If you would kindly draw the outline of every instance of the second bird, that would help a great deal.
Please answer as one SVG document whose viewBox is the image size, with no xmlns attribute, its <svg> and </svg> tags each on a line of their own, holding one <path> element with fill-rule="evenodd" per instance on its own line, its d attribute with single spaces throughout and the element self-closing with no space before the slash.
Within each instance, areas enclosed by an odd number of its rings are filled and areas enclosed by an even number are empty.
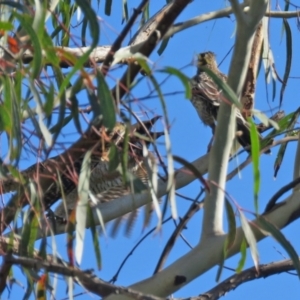
<svg viewBox="0 0 300 300">
<path fill-rule="evenodd" d="M 192 95 L 191 101 L 203 123 L 211 127 L 214 135 L 215 131 L 216 123 L 220 104 L 221 104 L 221 91 L 208 74 L 204 71 L 204 67 L 212 71 L 225 82 L 227 81 L 227 76 L 222 73 L 218 68 L 214 52 L 205 52 L 199 54 L 197 57 L 197 74 L 191 79 Z M 249 124 L 243 117 L 238 109 L 236 111 L 236 121 L 238 134 L 237 135 L 238 142 L 249 152 L 251 143 Z"/>
</svg>

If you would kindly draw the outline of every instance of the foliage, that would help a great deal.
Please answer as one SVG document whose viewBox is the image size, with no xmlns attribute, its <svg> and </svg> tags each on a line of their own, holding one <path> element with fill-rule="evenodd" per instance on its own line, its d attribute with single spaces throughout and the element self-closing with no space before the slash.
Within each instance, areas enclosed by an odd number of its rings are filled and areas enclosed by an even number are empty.
<svg viewBox="0 0 300 300">
<path fill-rule="evenodd" d="M 1 12 L 0 29 L 1 40 L 0 123 L 2 152 L 0 169 L 3 199 L 1 211 L 1 249 L 3 257 L 0 282 L 0 291 L 4 296 L 7 282 L 13 295 L 15 284 L 25 279 L 26 283 L 22 297 L 44 299 L 51 295 L 66 296 L 61 287 L 66 286 L 69 299 L 75 297 L 75 288 L 110 299 L 120 298 L 161 299 L 179 290 L 215 266 L 219 266 L 216 276 L 218 281 L 223 277 L 227 260 L 239 252 L 239 257 L 234 266 L 236 273 L 234 280 L 238 280 L 251 257 L 257 273 L 261 277 L 292 269 L 300 276 L 300 268 L 297 250 L 282 229 L 299 218 L 299 187 L 300 147 L 293 149 L 295 161 L 289 162 L 294 168 L 292 184 L 284 185 L 279 194 L 268 190 L 271 199 L 265 212 L 261 211 L 264 163 L 260 154 L 271 148 L 275 154 L 274 165 L 275 175 L 280 174 L 290 141 L 298 141 L 299 131 L 297 125 L 299 110 L 295 104 L 285 117 L 276 118 L 259 111 L 261 100 L 254 104 L 257 83 L 264 82 L 267 93 L 271 89 L 279 107 L 286 101 L 294 59 L 293 48 L 294 29 L 288 18 L 298 19 L 297 7 L 288 2 L 284 11 L 272 11 L 266 7 L 271 4 L 265 0 L 241 4 L 234 0 L 230 1 L 231 6 L 208 14 L 204 5 L 199 16 L 181 23 L 174 22 L 191 4 L 183 0 L 171 1 L 152 15 L 152 2 L 143 0 L 139 3 L 109 1 L 97 2 L 78 0 L 73 1 L 4 1 L 0 3 Z M 185 137 L 174 131 L 173 118 L 176 95 L 186 104 L 192 96 L 188 74 L 177 63 L 182 64 L 179 49 L 174 49 L 172 37 L 179 38 L 194 28 L 202 28 L 201 23 L 231 16 L 236 18 L 235 43 L 226 84 L 209 69 L 207 73 L 219 88 L 224 101 L 221 106 L 213 145 L 210 154 L 204 154 L 193 162 L 190 155 L 175 155 L 174 148 L 186 138 L 196 140 L 199 129 L 185 130 Z M 143 205 L 145 213 L 139 229 L 154 226 L 134 247 L 110 282 L 103 281 L 100 274 L 86 268 L 87 253 L 94 253 L 91 259 L 98 269 L 105 269 L 110 264 L 103 254 L 108 222 L 117 219 L 111 231 L 116 232 L 123 216 L 127 220 L 126 233 L 130 232 L 138 210 Z M 128 258 L 153 231 L 163 239 L 165 247 L 161 254 L 155 249 L 158 260 L 153 276 L 145 272 L 149 279 L 134 278 L 130 289 L 114 285 Z M 245 156 L 245 150 L 229 158 L 235 124 L 233 114 L 235 109 L 253 117 L 248 119 L 252 143 L 249 155 L 241 165 L 237 159 Z M 248 219 L 249 209 L 241 206 L 226 186 L 226 181 L 238 174 L 253 160 L 252 172 L 246 180 L 248 186 L 252 185 L 253 205 Z M 258 241 L 271 235 L 291 258 L 284 265 L 275 263 L 271 271 L 261 264 Z M 267 21 L 273 17 L 280 18 L 286 53 L 281 80 L 274 63 L 274 52 L 269 34 L 272 25 Z M 171 251 L 176 245 L 188 223 L 191 234 L 197 237 L 194 248 L 187 251 L 176 251 L 175 261 L 166 269 L 164 265 Z M 115 8 L 121 9 L 122 28 L 114 42 L 110 31 L 110 46 L 101 46 L 106 39 L 108 23 L 114 21 L 118 13 Z M 216 299 L 247 280 L 241 279 L 237 285 L 218 284 L 212 291 L 198 290 L 197 294 L 206 292 Z M 176 190 L 189 185 L 197 178 L 197 198 L 190 189 L 187 196 L 183 196 Z M 164 62 L 151 63 L 156 51 L 170 61 L 169 66 L 159 66 Z M 176 225 L 169 238 L 166 230 L 171 215 Z M 189 129 L 190 116 L 184 111 L 180 114 L 175 117 L 182 118 Z M 98 164 L 103 165 L 100 180 L 93 182 Z M 275 202 L 287 191 L 293 192 L 280 205 Z M 193 218 L 200 209 L 202 213 L 202 228 Z M 251 75 L 251 62 L 258 68 L 258 77 Z M 251 99 L 251 110 L 247 108 L 241 98 Z M 55 242 L 58 234 L 63 234 L 65 243 Z M 252 38 L 255 34 L 263 36 L 257 45 Z M 64 276 L 65 284 L 57 283 L 59 274 Z M 90 231 L 92 238 L 88 247 L 86 231 Z M 126 255 L 118 245 L 118 257 Z M 162 131 L 153 130 L 157 121 Z M 149 219 L 153 210 L 157 222 Z M 152 260 L 150 250 L 143 256 Z M 129 40 L 130 31 L 136 31 L 134 37 Z M 277 85 L 281 85 L 280 94 L 276 96 Z M 181 206 L 180 197 L 188 200 Z M 236 163 L 228 166 L 230 159 Z M 133 4 L 137 8 L 129 11 Z M 62 216 L 57 214 L 59 206 Z M 119 285 L 130 285 L 127 281 Z M 256 119 L 262 122 L 258 127 Z M 224 207 L 227 213 L 224 221 Z"/>
</svg>

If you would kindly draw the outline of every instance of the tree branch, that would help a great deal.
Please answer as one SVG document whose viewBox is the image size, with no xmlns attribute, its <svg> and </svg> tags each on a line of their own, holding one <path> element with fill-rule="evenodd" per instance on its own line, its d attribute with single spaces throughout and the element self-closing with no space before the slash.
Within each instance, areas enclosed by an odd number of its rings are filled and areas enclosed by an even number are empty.
<svg viewBox="0 0 300 300">
<path fill-rule="evenodd" d="M 153 300 L 162 300 L 162 298 L 157 297 L 140 293 L 128 288 L 119 287 L 108 283 L 94 276 L 94 274 L 90 271 L 85 272 L 73 267 L 69 266 L 65 266 L 52 262 L 52 263 L 41 260 L 24 257 L 20 257 L 16 258 L 11 255 L 6 255 L 4 259 L 6 263 L 10 264 L 21 265 L 21 266 L 39 271 L 42 269 L 52 273 L 59 274 L 70 277 L 76 277 L 86 289 L 95 294 L 101 297 L 111 294 L 115 294 L 122 295 L 122 297 L 127 296 L 133 297 L 134 299 Z"/>
<path fill-rule="evenodd" d="M 137 283 L 131 286 L 133 289 L 147 293 L 155 291 L 155 295 L 162 297 L 165 297 L 173 293 L 221 262 L 223 248 L 227 235 L 224 234 L 207 240 L 205 244 L 200 244 L 165 269 L 158 273 L 154 276 Z M 264 216 L 271 223 L 279 229 L 283 228 L 295 220 L 295 219 L 300 217 L 300 201 L 299 203 L 300 192 L 296 191 L 290 196 L 285 199 L 280 207 L 278 207 Z M 226 258 L 229 258 L 240 252 L 240 247 L 244 237 L 243 229 L 240 226 L 236 231 L 236 236 L 234 244 L 230 249 Z M 262 231 L 258 230 L 259 226 L 259 220 L 255 219 L 250 224 L 257 242 L 267 237 Z M 121 299 L 115 296 L 113 297 L 109 297 L 105 300 Z M 127 298 L 122 298 L 122 300 L 129 299 Z"/>
<path fill-rule="evenodd" d="M 232 276 L 227 279 L 214 287 L 214 288 L 202 294 L 197 297 L 193 297 L 193 300 L 216 300 L 223 296 L 229 292 L 236 289 L 237 287 L 246 282 L 263 278 L 266 278 L 270 276 L 290 271 L 295 270 L 292 260 L 284 260 L 282 261 L 274 262 L 267 264 L 260 265 L 258 268 L 254 267 L 250 268 Z"/>
<path fill-rule="evenodd" d="M 209 171 L 208 180 L 212 183 L 210 193 L 206 195 L 201 239 L 201 243 L 205 244 L 207 239 L 219 235 L 223 235 L 223 221 L 224 195 L 229 156 L 230 156 L 236 123 L 235 107 L 223 102 L 220 106 L 217 121 L 218 125 L 216 129 L 213 146 L 211 150 L 211 154 L 209 164 Z M 247 18 L 237 17 L 237 24 L 236 41 L 232 61 L 230 67 L 227 83 L 236 94 L 239 99 L 244 83 L 249 62 L 251 52 L 253 37 L 258 24 L 265 13 L 267 0 L 255 1 L 260 4 L 255 16 L 249 15 Z M 236 1 L 234 0 L 232 7 L 235 13 L 240 14 L 242 13 Z"/>
</svg>

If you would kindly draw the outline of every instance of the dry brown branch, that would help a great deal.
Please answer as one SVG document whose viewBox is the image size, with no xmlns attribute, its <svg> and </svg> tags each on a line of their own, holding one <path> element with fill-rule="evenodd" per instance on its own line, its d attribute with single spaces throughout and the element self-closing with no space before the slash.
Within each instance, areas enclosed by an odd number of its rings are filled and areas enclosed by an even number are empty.
<svg viewBox="0 0 300 300">
<path fill-rule="evenodd" d="M 256 81 L 257 71 L 259 63 L 262 46 L 263 38 L 263 28 L 261 21 L 256 30 L 252 47 L 249 65 L 241 97 L 241 102 L 243 106 L 243 114 L 244 118 L 251 117 L 252 113 L 252 109 L 254 108 L 254 101 L 256 85 Z"/>
<path fill-rule="evenodd" d="M 238 274 L 235 274 L 219 284 L 209 291 L 202 294 L 197 297 L 193 297 L 192 300 L 216 300 L 223 296 L 227 293 L 236 289 L 240 285 L 249 281 L 268 277 L 277 274 L 290 271 L 295 270 L 292 260 L 284 260 L 282 261 L 269 263 L 269 264 L 260 265 L 258 268 L 254 267 L 248 269 Z"/>
<path fill-rule="evenodd" d="M 23 257 L 16 258 L 11 255 L 7 255 L 5 258 L 5 262 L 9 264 L 20 265 L 24 267 L 39 271 L 42 269 L 46 270 L 48 272 L 54 273 L 76 278 L 86 289 L 95 294 L 101 297 L 104 297 L 110 294 L 115 294 L 131 296 L 135 299 L 152 300 L 162 300 L 162 298 L 150 295 L 146 295 L 128 288 L 119 287 L 106 282 L 98 278 L 90 271 L 82 271 L 76 268 L 62 265 L 54 262 L 46 262 L 43 260 L 35 259 L 31 258 Z"/>
<path fill-rule="evenodd" d="M 153 26 L 152 30 L 149 34 L 149 36 L 145 42 L 141 46 L 138 51 L 141 54 L 147 57 L 150 55 L 157 45 L 164 37 L 169 28 L 171 27 L 175 20 L 190 2 L 191 1 L 185 0 L 175 0 L 168 5 L 154 16 L 157 21 L 157 25 Z M 114 98 L 118 103 L 120 100 L 128 91 L 129 84 L 134 80 L 135 76 L 139 73 L 141 69 L 140 65 L 139 65 L 134 62 L 129 64 L 127 70 L 122 77 L 119 82 L 112 90 L 112 94 Z"/>
</svg>

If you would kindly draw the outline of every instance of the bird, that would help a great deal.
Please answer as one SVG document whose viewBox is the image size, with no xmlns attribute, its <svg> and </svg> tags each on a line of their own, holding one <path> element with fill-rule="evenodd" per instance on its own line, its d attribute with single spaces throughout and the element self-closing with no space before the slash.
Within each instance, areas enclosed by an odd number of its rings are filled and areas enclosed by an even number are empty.
<svg viewBox="0 0 300 300">
<path fill-rule="evenodd" d="M 151 143 L 164 134 L 163 132 L 151 132 L 152 127 L 159 117 L 154 117 L 153 119 L 141 122 L 128 127 L 125 123 L 119 122 L 108 135 L 110 141 L 102 151 L 100 158 L 96 155 L 92 156 L 92 167 L 90 175 L 89 189 L 98 203 L 102 203 L 109 202 L 126 195 L 140 192 L 147 189 L 148 177 L 147 169 L 143 155 L 143 142 L 148 147 Z M 116 146 L 117 152 L 120 157 L 120 162 L 123 153 L 126 131 L 128 132 L 128 148 L 127 159 L 128 163 L 126 169 L 134 178 L 139 180 L 137 189 L 128 177 L 128 183 L 124 182 L 124 177 L 121 170 L 111 170 L 110 163 L 110 153 L 112 150 L 112 145 Z M 54 211 L 54 218 L 63 222 L 67 220 L 71 211 L 76 208 L 78 200 L 78 193 L 76 187 L 71 192 L 66 195 L 64 200 L 58 205 Z M 123 220 L 126 219 L 127 223 L 125 226 L 125 235 L 129 235 L 138 212 L 139 211 L 135 210 L 126 216 L 116 220 L 112 228 L 112 236 L 114 236 Z M 152 204 L 144 208 L 150 213 L 152 210 Z M 149 157 L 152 161 L 155 159 L 154 155 L 149 152 Z M 90 205 L 93 206 L 97 204 L 90 201 Z"/>
<path fill-rule="evenodd" d="M 223 82 L 227 82 L 227 76 L 221 72 L 218 68 L 215 55 L 213 52 L 210 51 L 204 52 L 197 55 L 197 72 L 195 76 L 191 78 L 191 84 L 192 94 L 191 101 L 203 123 L 211 128 L 214 136 L 216 125 L 217 117 L 220 105 L 222 101 L 221 95 L 222 91 L 215 83 L 211 77 L 205 72 L 205 68 L 214 72 Z M 244 118 L 239 109 L 236 109 L 236 129 L 237 131 L 236 136 L 239 144 L 249 152 L 251 148 L 250 125 Z"/>
</svg>

